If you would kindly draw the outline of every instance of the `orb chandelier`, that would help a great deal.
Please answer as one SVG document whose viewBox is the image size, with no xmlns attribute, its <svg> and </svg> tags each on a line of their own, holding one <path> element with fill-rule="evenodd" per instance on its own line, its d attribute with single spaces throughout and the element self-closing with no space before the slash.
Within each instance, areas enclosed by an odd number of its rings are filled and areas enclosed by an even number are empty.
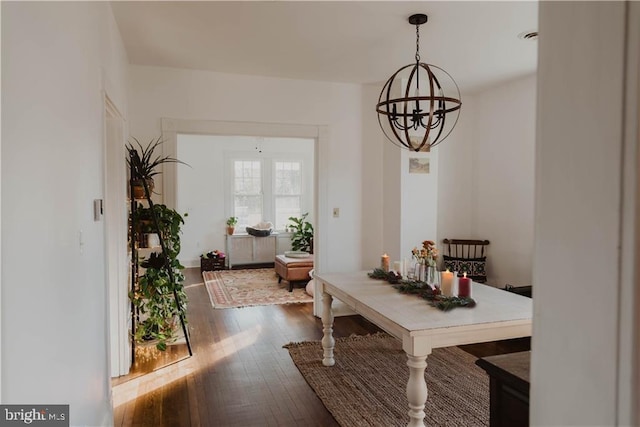
<svg viewBox="0 0 640 427">
<path fill-rule="evenodd" d="M 400 147 L 413 151 L 428 151 L 446 138 L 456 125 L 462 104 L 459 89 L 454 79 L 443 68 L 421 62 L 419 51 L 419 26 L 427 22 L 428 18 L 426 14 L 414 14 L 409 17 L 408 22 L 416 27 L 416 44 L 415 63 L 404 66 L 395 72 L 384 85 L 379 97 L 376 109 L 380 126 L 387 139 Z"/>
</svg>

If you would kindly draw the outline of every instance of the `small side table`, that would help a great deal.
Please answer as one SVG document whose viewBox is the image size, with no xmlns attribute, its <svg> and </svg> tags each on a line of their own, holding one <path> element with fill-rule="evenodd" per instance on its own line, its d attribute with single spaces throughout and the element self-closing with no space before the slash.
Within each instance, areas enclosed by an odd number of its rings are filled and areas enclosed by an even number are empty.
<svg viewBox="0 0 640 427">
<path fill-rule="evenodd" d="M 484 357 L 477 360 L 476 364 L 487 372 L 490 378 L 490 427 L 529 427 L 529 399 L 530 377 L 530 351 Z"/>
</svg>

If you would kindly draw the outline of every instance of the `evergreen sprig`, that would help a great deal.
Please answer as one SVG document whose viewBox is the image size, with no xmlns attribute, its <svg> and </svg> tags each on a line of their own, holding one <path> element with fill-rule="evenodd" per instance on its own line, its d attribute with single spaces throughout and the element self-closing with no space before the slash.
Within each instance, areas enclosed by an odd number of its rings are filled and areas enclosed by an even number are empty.
<svg viewBox="0 0 640 427">
<path fill-rule="evenodd" d="M 367 273 L 370 278 L 381 280 L 385 280 L 393 284 L 398 283 L 402 278 L 402 276 L 392 271 L 388 272 L 381 268 L 375 268 L 372 273 Z"/>
<path fill-rule="evenodd" d="M 368 273 L 369 278 L 385 280 L 387 279 L 387 271 L 381 268 L 375 268 L 372 272 Z"/>
<path fill-rule="evenodd" d="M 417 294 L 421 296 L 429 294 L 432 295 L 434 291 L 431 287 L 424 282 L 416 281 L 403 280 L 398 284 L 394 285 L 394 288 L 398 290 L 399 292 L 407 294 Z"/>
<path fill-rule="evenodd" d="M 448 311 L 454 308 L 459 307 L 464 307 L 471 308 L 475 306 L 476 302 L 473 298 L 467 297 L 447 297 L 440 295 L 430 300 L 430 305 L 435 307 L 443 311 Z"/>
</svg>

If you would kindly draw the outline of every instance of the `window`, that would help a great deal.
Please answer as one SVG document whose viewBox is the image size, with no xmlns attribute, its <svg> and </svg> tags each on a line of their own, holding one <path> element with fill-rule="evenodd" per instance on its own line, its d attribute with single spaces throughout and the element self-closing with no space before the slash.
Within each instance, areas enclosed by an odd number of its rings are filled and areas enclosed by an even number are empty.
<svg viewBox="0 0 640 427">
<path fill-rule="evenodd" d="M 257 160 L 235 160 L 233 169 L 234 171 L 233 190 L 234 216 L 237 216 L 241 225 L 252 225 L 262 221 L 263 203 L 262 180 L 262 169 L 261 161 Z"/>
<path fill-rule="evenodd" d="M 275 172 L 274 176 L 275 180 L 274 191 L 275 219 L 275 225 L 276 229 L 284 229 L 289 222 L 288 218 L 292 216 L 301 216 L 301 191 L 302 187 L 301 162 L 297 161 L 275 161 L 274 166 Z"/>
<path fill-rule="evenodd" d="M 281 160 L 264 158 L 260 160 L 248 159 L 232 159 L 233 180 L 232 184 L 233 210 L 232 216 L 238 216 L 238 225 L 240 229 L 265 221 L 273 222 L 275 230 L 283 230 L 289 223 L 289 216 L 301 216 L 303 207 L 303 162 L 299 160 Z"/>
</svg>

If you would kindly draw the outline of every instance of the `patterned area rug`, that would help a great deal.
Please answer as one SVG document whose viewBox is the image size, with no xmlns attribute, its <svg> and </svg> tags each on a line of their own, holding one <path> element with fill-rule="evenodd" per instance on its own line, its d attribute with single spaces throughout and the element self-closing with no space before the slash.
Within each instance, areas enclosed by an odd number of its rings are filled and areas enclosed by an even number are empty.
<svg viewBox="0 0 640 427">
<path fill-rule="evenodd" d="M 409 375 L 406 356 L 401 347 L 400 341 L 384 333 L 374 335 L 337 338 L 334 352 L 336 363 L 333 367 L 323 367 L 322 362 L 323 350 L 319 341 L 289 344 L 285 346 L 302 375 L 337 421 L 342 427 L 377 426 L 406 426 L 409 420 L 406 387 Z M 428 357 L 425 375 L 428 389 L 428 397 L 425 409 L 425 426 L 465 427 L 489 425 L 489 379 L 485 371 L 475 365 L 475 357 L 456 347 L 434 349 Z"/>
<path fill-rule="evenodd" d="M 214 308 L 231 308 L 264 305 L 313 302 L 313 298 L 306 293 L 304 287 L 294 287 L 293 292 L 288 292 L 288 282 L 278 283 L 278 279 L 274 269 L 249 269 L 243 270 L 206 271 L 202 273 L 206 288 L 209 294 L 211 302 Z"/>
</svg>

